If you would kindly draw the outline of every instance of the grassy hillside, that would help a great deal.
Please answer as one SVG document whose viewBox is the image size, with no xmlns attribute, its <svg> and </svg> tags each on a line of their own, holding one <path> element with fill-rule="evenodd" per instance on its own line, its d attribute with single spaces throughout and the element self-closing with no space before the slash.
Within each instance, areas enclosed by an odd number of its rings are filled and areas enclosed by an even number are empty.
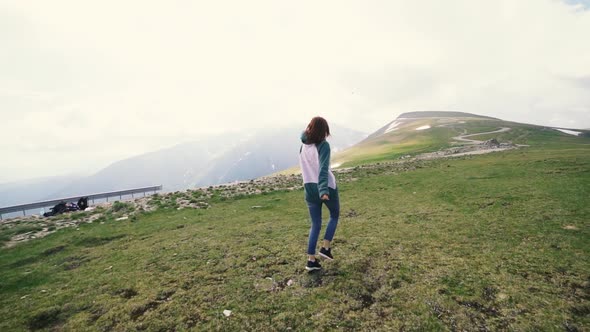
<svg viewBox="0 0 590 332">
<path fill-rule="evenodd" d="M 550 144 L 474 157 L 358 167 L 350 172 L 337 174 L 341 189 L 342 217 L 334 242 L 335 261 L 324 263 L 324 270 L 316 274 L 303 271 L 309 222 L 302 191 L 273 193 L 215 202 L 206 210 L 163 209 L 123 221 L 106 220 L 105 224 L 93 223 L 59 231 L 47 237 L 0 251 L 0 331 L 35 329 L 115 331 L 134 330 L 158 331 L 177 330 L 406 330 L 549 330 L 580 331 L 590 329 L 590 139 L 558 135 Z M 494 122 L 479 122 L 477 130 L 498 127 Z M 533 143 L 538 136 L 530 135 L 524 141 Z M 382 145 L 384 155 L 394 153 Z M 231 317 L 224 316 L 223 310 L 232 310 Z M 443 137 L 454 135 L 451 128 Z"/>
<path fill-rule="evenodd" d="M 465 112 L 464 117 L 451 117 L 452 113 L 448 114 L 441 112 L 444 116 L 434 117 L 426 117 L 434 112 L 415 112 L 404 118 L 400 117 L 390 124 L 378 130 L 362 142 L 333 156 L 333 163 L 341 167 L 354 166 L 397 159 L 407 155 L 414 156 L 422 153 L 431 152 L 447 148 L 458 144 L 452 137 L 493 131 L 503 128 L 510 128 L 508 132 L 474 136 L 470 139 L 484 140 L 495 138 L 501 142 L 511 142 L 515 144 L 535 145 L 539 146 L 550 145 L 556 147 L 562 144 L 578 144 L 578 138 L 550 128 L 511 122 L 491 118 L 487 118 L 474 115 L 470 117 Z M 291 173 L 298 170 L 290 169 Z"/>
<path fill-rule="evenodd" d="M 503 125 L 512 129 L 506 132 L 493 134 L 473 136 L 469 138 L 480 140 L 485 140 L 493 138 L 503 142 L 510 141 L 517 144 L 524 144 L 539 147 L 547 147 L 558 148 L 564 144 L 581 145 L 587 144 L 587 137 L 578 137 L 564 133 L 551 128 L 508 122 L 503 122 Z M 590 133 L 579 130 L 585 134 Z"/>
<path fill-rule="evenodd" d="M 434 151 L 451 146 L 452 138 L 469 129 L 474 133 L 486 131 L 481 129 L 492 129 L 497 128 L 491 124 L 487 126 L 488 120 L 472 119 L 468 122 L 456 119 L 465 123 L 449 123 L 450 120 L 433 118 L 415 118 L 417 119 L 395 120 L 399 124 L 391 131 L 386 133 L 388 126 L 379 130 L 360 143 L 334 156 L 334 163 L 339 164 L 345 167 L 372 163 L 396 159 L 405 155 L 415 155 L 421 153 Z M 425 130 L 415 130 L 424 126 L 432 127 Z"/>
</svg>

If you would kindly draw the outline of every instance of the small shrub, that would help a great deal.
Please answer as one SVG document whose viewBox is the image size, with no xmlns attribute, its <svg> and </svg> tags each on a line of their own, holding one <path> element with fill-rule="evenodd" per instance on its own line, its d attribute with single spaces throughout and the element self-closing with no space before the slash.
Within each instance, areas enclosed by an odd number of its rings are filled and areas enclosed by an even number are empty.
<svg viewBox="0 0 590 332">
<path fill-rule="evenodd" d="M 133 204 L 129 203 L 119 202 L 121 201 L 117 201 L 113 203 L 112 210 L 114 212 L 130 212 L 134 210 Z"/>
</svg>

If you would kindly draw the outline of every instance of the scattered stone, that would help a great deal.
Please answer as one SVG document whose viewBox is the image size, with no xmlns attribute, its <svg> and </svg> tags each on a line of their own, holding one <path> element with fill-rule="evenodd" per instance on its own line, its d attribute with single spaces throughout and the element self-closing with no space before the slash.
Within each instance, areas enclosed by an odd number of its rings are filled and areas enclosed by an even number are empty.
<svg viewBox="0 0 590 332">
<path fill-rule="evenodd" d="M 464 138 L 472 135 L 468 135 L 464 136 L 454 137 L 455 140 L 462 141 L 458 144 L 466 144 L 464 145 L 458 146 L 440 150 L 435 152 L 418 154 L 414 159 L 417 160 L 430 160 L 442 158 L 481 154 L 518 148 L 519 146 L 515 145 L 510 142 L 499 143 L 496 138 L 485 141 L 479 141 Z"/>
<path fill-rule="evenodd" d="M 263 207 L 261 206 L 253 206 L 250 208 L 255 209 L 259 209 Z"/>
<path fill-rule="evenodd" d="M 31 295 L 29 294 L 23 296 L 19 299 L 25 299 Z"/>
<path fill-rule="evenodd" d="M 563 229 L 570 230 L 578 230 L 578 228 L 576 226 L 572 225 L 567 225 L 563 227 Z"/>
<path fill-rule="evenodd" d="M 102 213 L 96 213 L 98 214 L 94 214 L 89 217 L 87 223 L 91 223 L 98 219 L 102 216 Z"/>
<path fill-rule="evenodd" d="M 486 141 L 482 143 L 483 146 L 492 147 L 499 147 L 500 145 L 500 143 L 494 138 L 491 139 Z"/>
<path fill-rule="evenodd" d="M 42 291 L 41 289 L 41 293 L 47 293 L 47 290 L 43 289 Z"/>
<path fill-rule="evenodd" d="M 177 290 L 173 289 L 168 289 L 170 290 L 163 290 L 159 292 L 156 298 L 156 300 L 161 301 L 169 301 L 171 300 L 171 296 L 175 294 Z"/>
<path fill-rule="evenodd" d="M 128 216 L 123 216 L 125 217 L 121 217 L 114 220 L 118 221 L 127 220 L 128 218 Z"/>
<path fill-rule="evenodd" d="M 287 286 L 292 286 L 294 282 L 292 279 L 289 279 L 287 282 Z"/>
<path fill-rule="evenodd" d="M 226 317 L 229 317 L 232 313 L 232 311 L 230 310 L 224 310 L 223 313 Z"/>
<path fill-rule="evenodd" d="M 113 266 L 109 266 L 109 267 L 104 269 L 105 271 L 108 270 L 112 270 Z"/>
</svg>

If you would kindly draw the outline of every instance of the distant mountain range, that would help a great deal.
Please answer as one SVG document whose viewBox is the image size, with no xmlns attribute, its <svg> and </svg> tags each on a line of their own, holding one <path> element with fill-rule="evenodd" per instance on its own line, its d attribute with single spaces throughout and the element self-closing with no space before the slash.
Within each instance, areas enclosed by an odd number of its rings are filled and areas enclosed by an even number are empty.
<svg viewBox="0 0 590 332">
<path fill-rule="evenodd" d="M 163 191 L 173 191 L 236 181 L 252 179 L 282 170 L 297 164 L 300 143 L 299 138 L 304 126 L 287 128 L 260 130 L 253 132 L 213 136 L 202 140 L 180 144 L 172 147 L 118 161 L 91 176 L 71 178 L 64 177 L 0 185 L 0 206 L 12 205 L 56 198 L 163 184 Z M 332 136 L 329 140 L 334 152 L 345 149 L 364 139 L 366 134 L 331 124 Z"/>
</svg>

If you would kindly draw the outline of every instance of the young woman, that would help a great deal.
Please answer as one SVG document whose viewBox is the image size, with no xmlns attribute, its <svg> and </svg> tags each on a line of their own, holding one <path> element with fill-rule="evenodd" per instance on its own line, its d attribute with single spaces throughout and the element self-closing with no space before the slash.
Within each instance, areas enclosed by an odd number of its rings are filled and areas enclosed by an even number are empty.
<svg viewBox="0 0 590 332">
<path fill-rule="evenodd" d="M 330 245 L 335 233 L 338 222 L 340 210 L 339 199 L 335 178 L 330 169 L 330 146 L 326 139 L 330 134 L 329 127 L 327 121 L 321 117 L 314 117 L 301 136 L 302 146 L 300 150 L 300 161 L 305 191 L 305 198 L 311 219 L 311 226 L 307 251 L 308 259 L 306 270 L 311 271 L 321 269 L 321 265 L 316 258 L 316 247 L 322 223 L 322 204 L 326 205 L 330 213 L 330 218 L 324 236 L 323 245 L 320 250 L 319 255 L 329 260 L 333 259 Z"/>
</svg>

